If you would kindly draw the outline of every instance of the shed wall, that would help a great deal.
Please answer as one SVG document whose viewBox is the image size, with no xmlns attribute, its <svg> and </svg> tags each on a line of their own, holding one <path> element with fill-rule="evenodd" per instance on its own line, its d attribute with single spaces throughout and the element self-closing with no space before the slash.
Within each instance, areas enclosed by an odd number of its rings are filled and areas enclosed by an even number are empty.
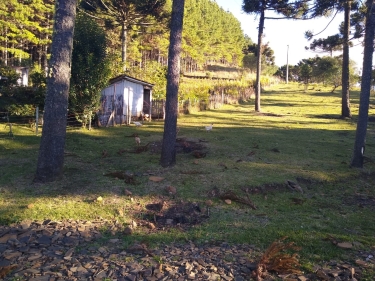
<svg viewBox="0 0 375 281">
<path fill-rule="evenodd" d="M 131 123 L 132 118 L 136 118 L 140 117 L 143 110 L 144 86 L 140 84 L 125 80 L 120 81 L 115 83 L 108 86 L 102 90 L 101 97 L 101 108 L 98 115 L 99 121 L 100 126 L 105 126 L 128 123 L 127 124 Z"/>
</svg>

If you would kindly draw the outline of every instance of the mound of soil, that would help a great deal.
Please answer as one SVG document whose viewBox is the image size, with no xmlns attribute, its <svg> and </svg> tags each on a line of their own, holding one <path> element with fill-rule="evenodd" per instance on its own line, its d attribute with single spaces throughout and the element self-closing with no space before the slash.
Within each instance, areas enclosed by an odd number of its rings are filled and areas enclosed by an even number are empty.
<svg viewBox="0 0 375 281">
<path fill-rule="evenodd" d="M 207 152 L 207 148 L 205 144 L 203 144 L 207 141 L 200 139 L 199 140 L 184 138 L 177 138 L 175 148 L 176 146 L 176 152 L 179 153 L 191 153 L 195 151 L 199 151 L 200 152 L 205 153 Z M 149 144 L 149 151 L 154 154 L 161 153 L 162 147 L 162 141 L 155 141 Z"/>
<path fill-rule="evenodd" d="M 178 226 L 184 229 L 188 228 L 194 225 L 202 223 L 206 219 L 208 218 L 208 208 L 201 208 L 198 203 L 192 202 L 182 202 L 172 203 L 164 201 L 160 201 L 160 202 L 148 204 L 146 207 L 147 212 L 144 214 L 143 219 L 148 222 L 155 224 L 156 228 L 163 229 L 167 227 L 174 227 Z"/>
</svg>

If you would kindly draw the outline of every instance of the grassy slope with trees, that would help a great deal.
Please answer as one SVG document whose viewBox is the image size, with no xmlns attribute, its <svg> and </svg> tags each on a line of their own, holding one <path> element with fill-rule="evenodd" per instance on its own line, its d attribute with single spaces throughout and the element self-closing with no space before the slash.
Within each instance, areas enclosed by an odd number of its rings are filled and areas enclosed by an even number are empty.
<svg viewBox="0 0 375 281">
<path fill-rule="evenodd" d="M 68 131 L 63 179 L 57 182 L 35 186 L 31 184 L 34 175 L 40 138 L 28 127 L 14 126 L 14 139 L 6 137 L 7 129 L 0 125 L 0 156 L 2 175 L 0 182 L 0 211 L 1 225 L 25 220 L 62 219 L 66 218 L 91 220 L 98 216 L 110 219 L 114 218 L 125 224 L 140 219 L 139 213 L 146 204 L 160 200 L 160 195 L 170 202 L 182 200 L 196 202 L 203 206 L 208 199 L 213 200 L 210 219 L 183 233 L 176 230 L 151 232 L 144 228 L 138 228 L 132 236 L 120 236 L 129 243 L 135 240 L 147 241 L 154 246 L 160 242 L 193 240 L 197 243 L 208 241 L 223 241 L 254 244 L 263 249 L 276 239 L 286 236 L 302 248 L 300 253 L 303 269 L 308 272 L 316 265 L 328 260 L 344 260 L 351 263 L 359 258 L 359 251 L 365 251 L 374 245 L 373 186 L 374 165 L 370 158 L 362 170 L 349 168 L 355 131 L 355 120 L 339 119 L 340 95 L 338 91 L 331 93 L 330 88 L 310 87 L 306 93 L 303 86 L 292 83 L 288 85 L 280 85 L 267 89 L 263 95 L 263 113 L 254 113 L 252 104 L 227 105 L 220 109 L 206 111 L 178 117 L 179 137 L 193 140 L 204 139 L 207 153 L 206 158 L 196 159 L 189 153 L 178 153 L 176 166 L 164 170 L 159 164 L 160 153 L 143 152 L 138 154 L 129 152 L 118 154 L 120 150 L 133 151 L 136 145 L 133 138 L 125 137 L 138 133 L 143 144 L 150 142 L 160 143 L 163 133 L 163 122 L 154 121 L 139 128 L 133 126 L 95 129 L 91 131 L 77 129 Z M 211 195 L 212 190 L 231 190 L 246 199 L 245 188 L 250 189 L 250 197 L 257 209 L 234 202 L 230 205 Z M 114 171 L 136 173 L 134 185 L 121 180 L 103 175 Z M 375 155 L 374 123 L 370 122 L 366 154 Z M 341 249 L 330 242 L 329 237 L 334 237 L 337 241 L 355 243 L 355 247 L 350 250 Z M 285 180 L 298 181 L 303 189 L 304 194 L 289 191 Z M 359 92 L 352 92 L 353 114 L 357 116 Z M 176 198 L 170 198 L 164 188 L 170 185 L 177 188 Z M 158 183 L 150 181 L 148 175 L 162 176 L 164 180 Z M 134 200 L 130 200 L 124 193 L 125 189 L 132 191 Z M 205 132 L 204 126 L 213 123 L 212 132 Z M 103 196 L 103 205 L 94 201 L 99 196 Z M 118 209 L 126 210 L 123 216 L 118 213 Z M 372 103 L 370 113 L 375 114 Z"/>
<path fill-rule="evenodd" d="M 135 234 L 124 238 L 127 242 L 141 239 L 152 242 L 190 239 L 198 242 L 223 240 L 234 243 L 255 243 L 262 247 L 285 235 L 304 249 L 301 253 L 304 270 L 311 270 L 314 263 L 320 263 L 328 259 L 344 259 L 351 263 L 359 256 L 359 251 L 368 249 L 374 244 L 373 233 L 373 164 L 370 158 L 362 170 L 350 169 L 348 164 L 354 135 L 355 119 L 342 120 L 338 118 L 339 97 L 335 91 L 329 92 L 319 84 L 309 89 L 310 82 L 328 77 L 316 70 L 327 68 L 337 70 L 336 61 L 327 59 L 303 64 L 296 76 L 302 78 L 306 88 L 301 88 L 297 85 L 280 85 L 264 92 L 263 105 L 266 111 L 262 113 L 253 112 L 250 104 L 227 105 L 220 109 L 196 113 L 179 118 L 180 135 L 194 140 L 205 139 L 207 157 L 196 160 L 189 154 L 179 154 L 176 166 L 166 169 L 159 167 L 159 150 L 152 153 L 131 153 L 134 148 L 134 138 L 124 139 L 126 135 L 140 134 L 143 143 L 148 142 L 160 143 L 163 129 L 161 123 L 153 122 L 141 128 L 123 127 L 94 130 L 90 132 L 80 130 L 68 132 L 63 180 L 51 184 L 45 183 L 34 189 L 31 181 L 35 166 L 39 137 L 33 135 L 29 128 L 22 126 L 14 126 L 14 138 L 10 138 L 5 127 L 1 132 L 3 176 L 0 182 L 1 191 L 0 198 L 2 224 L 8 224 L 28 219 L 62 219 L 66 218 L 93 219 L 98 215 L 105 218 L 115 218 L 126 224 L 139 218 L 139 212 L 132 212 L 133 205 L 142 206 L 163 196 L 172 201 L 176 199 L 194 201 L 204 205 L 206 198 L 214 201 L 210 218 L 207 222 L 183 233 L 172 231 L 161 231 L 152 234 L 140 227 Z M 229 190 L 246 197 L 242 192 L 248 190 L 257 209 L 252 211 L 240 204 L 227 205 L 217 198 L 209 196 L 212 190 Z M 136 173 L 135 185 L 102 176 L 113 171 Z M 199 68 L 199 57 L 192 52 L 185 56 L 186 61 L 184 65 L 189 71 Z M 285 180 L 298 181 L 304 190 L 303 194 L 292 193 L 286 186 Z M 348 253 L 327 241 L 333 237 L 337 241 L 351 243 L 354 248 Z M 144 58 L 144 52 L 140 51 L 141 56 L 131 66 L 140 69 L 153 60 Z M 175 198 L 169 198 L 164 188 L 169 185 L 175 186 L 178 192 Z M 157 183 L 149 181 L 148 174 L 163 176 L 164 181 Z M 135 201 L 128 200 L 124 195 L 125 188 L 133 191 Z M 215 54 L 220 53 L 220 48 L 216 48 L 217 41 L 207 40 Z M 193 32 L 188 37 L 186 48 L 190 42 L 198 43 Z M 370 139 L 367 144 L 367 153 L 372 154 L 374 145 Z M 356 115 L 358 100 L 358 93 L 354 93 L 353 102 Z M 209 124 L 214 124 L 214 131 L 207 133 L 203 128 Z M 99 196 L 104 197 L 104 203 L 99 206 L 95 200 Z M 228 59 L 219 54 L 219 61 L 228 63 Z M 119 217 L 118 207 L 128 211 Z M 237 62 L 238 56 L 231 56 L 232 63 Z M 142 37 L 134 30 L 134 39 Z M 162 67 L 162 57 L 158 55 L 158 61 Z M 22 152 L 22 159 L 16 156 Z M 370 269 L 368 275 L 374 274 Z"/>
</svg>

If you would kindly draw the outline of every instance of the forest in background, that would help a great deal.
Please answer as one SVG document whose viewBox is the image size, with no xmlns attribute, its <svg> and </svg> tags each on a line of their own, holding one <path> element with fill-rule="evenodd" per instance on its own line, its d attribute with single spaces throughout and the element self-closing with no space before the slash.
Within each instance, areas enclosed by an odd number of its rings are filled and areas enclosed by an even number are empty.
<svg viewBox="0 0 375 281">
<path fill-rule="evenodd" d="M 226 12 L 213 1 L 207 0 L 186 0 L 183 36 L 182 71 L 187 72 L 201 69 L 212 62 L 219 62 L 233 66 L 240 66 L 242 61 L 245 38 L 239 22 L 230 12 Z M 17 0 L 12 0 L 0 3 L 0 48 L 1 60 L 5 65 L 14 66 L 30 66 L 37 65 L 43 69 L 47 68 L 47 61 L 49 56 L 53 23 L 54 1 L 48 0 L 23 1 Z M 127 56 L 127 67 L 135 67 L 146 68 L 149 62 L 154 61 L 165 65 L 167 61 L 168 38 L 169 34 L 168 17 L 160 20 L 150 17 L 146 24 L 138 23 L 130 24 L 127 28 L 128 35 Z M 98 17 L 97 23 L 105 29 L 107 37 L 107 52 L 115 59 L 114 63 L 121 64 L 121 50 L 120 31 L 117 26 L 108 24 L 108 19 Z M 167 0 L 163 8 L 165 14 L 169 15 L 171 7 L 171 1 Z"/>
<path fill-rule="evenodd" d="M 75 45 L 73 55 L 70 107 L 77 111 L 94 110 L 98 103 L 96 98 L 109 79 L 123 73 L 154 84 L 154 99 L 165 99 L 166 83 L 166 70 L 169 40 L 169 23 L 172 1 L 166 0 L 156 16 L 147 12 L 141 20 L 125 21 L 126 37 L 125 50 L 126 54 L 125 61 L 123 55 L 123 31 L 121 27 L 121 15 L 86 8 L 82 3 L 92 6 L 100 1 L 92 0 L 85 0 L 81 2 L 76 23 Z M 224 91 L 228 94 L 236 95 L 254 85 L 254 73 L 256 69 L 257 45 L 241 29 L 240 23 L 231 13 L 224 10 L 213 0 L 186 0 L 181 59 L 181 73 L 185 75 L 181 82 L 179 97 L 181 102 L 187 99 L 207 99 L 210 92 Z M 7 102 L 3 102 L 0 107 L 14 112 L 33 111 L 36 104 L 43 108 L 45 85 L 45 72 L 48 68 L 53 25 L 54 1 L 48 0 L 37 0 L 31 1 L 11 0 L 0 4 L 0 55 L 1 59 L 0 74 L 9 77 L 8 81 L 0 80 L 0 85 L 3 97 L 10 97 Z M 333 89 L 340 87 L 341 58 L 317 57 L 301 61 L 297 66 L 289 66 L 289 81 L 297 81 L 306 85 L 314 82 L 332 85 Z M 262 85 L 266 86 L 285 78 L 286 66 L 278 68 L 274 63 L 273 50 L 264 44 L 262 56 Z M 10 67 L 30 67 L 29 88 L 14 89 L 18 76 Z M 358 83 L 358 77 L 353 72 L 351 85 Z M 104 72 L 89 74 L 89 70 L 98 69 Z M 139 6 L 142 1 L 125 1 Z M 86 59 L 103 55 L 102 60 Z M 197 80 L 197 76 L 216 79 Z M 88 81 L 95 81 L 95 85 L 86 85 Z M 93 42 L 99 42 L 100 49 L 94 46 Z M 22 111 L 17 104 L 22 104 Z"/>
<path fill-rule="evenodd" d="M 100 31 L 96 32 L 98 36 L 94 37 L 90 34 L 85 34 L 84 30 L 92 30 L 92 26 L 97 26 L 105 31 L 106 61 L 98 62 L 98 65 L 109 64 L 109 71 L 102 75 L 106 83 L 111 78 L 124 73 L 133 77 L 156 84 L 153 92 L 156 99 L 165 98 L 166 73 L 169 39 L 169 23 L 172 1 L 166 0 L 159 17 L 149 14 L 140 20 L 126 21 L 126 60 L 122 59 L 122 40 L 121 17 L 109 16 L 98 9 L 94 12 L 84 8 L 83 2 L 92 6 L 96 1 L 81 1 L 75 28 L 80 37 L 75 39 L 74 52 L 80 49 L 82 53 L 77 55 L 73 54 L 72 77 L 71 88 L 78 84 L 85 84 L 84 78 L 77 82 L 73 75 L 78 72 L 82 75 L 84 71 L 95 67 L 92 62 L 83 62 L 76 59 L 83 56 L 88 57 L 93 53 L 96 58 L 98 50 L 91 47 L 100 35 Z M 209 65 L 219 65 L 233 73 L 229 78 L 226 73 L 221 78 L 239 79 L 237 85 L 234 81 L 228 82 L 228 87 L 236 86 L 230 92 L 236 92 L 238 87 L 251 87 L 252 83 L 241 68 L 245 50 L 252 42 L 250 38 L 244 35 L 239 22 L 231 13 L 223 10 L 216 2 L 208 0 L 187 0 L 185 4 L 185 10 L 181 62 L 181 70 L 183 74 L 194 73 L 198 71 L 206 74 L 209 79 L 212 75 L 212 71 L 208 70 Z M 48 68 L 48 61 L 52 39 L 54 1 L 48 0 L 37 0 L 29 2 L 17 0 L 12 0 L 0 3 L 0 55 L 1 61 L 0 74 L 10 77 L 7 81 L 0 81 L 0 86 L 4 88 L 15 84 L 19 76 L 6 67 L 27 67 L 31 68 L 29 86 L 40 88 L 38 93 L 27 94 L 31 99 L 30 103 L 43 103 L 40 96 L 46 87 L 42 77 Z M 209 89 L 214 90 L 216 82 L 211 83 L 203 82 L 199 87 L 199 95 L 195 98 L 208 98 Z M 192 84 L 192 90 L 185 84 L 185 89 L 181 95 L 181 99 L 190 98 L 198 86 Z M 102 81 L 96 85 L 96 92 L 90 95 L 98 95 L 103 85 Z M 91 46 L 90 50 L 84 50 L 78 45 Z M 25 103 L 25 98 L 16 98 L 8 103 L 21 100 Z M 130 1 L 136 5 L 143 1 Z M 76 98 L 76 94 L 72 92 L 71 97 Z M 220 89 L 225 82 L 220 82 Z M 128 14 L 134 12 L 129 8 Z M 92 76 L 85 79 L 92 80 Z M 85 110 L 83 105 L 80 110 Z"/>
</svg>

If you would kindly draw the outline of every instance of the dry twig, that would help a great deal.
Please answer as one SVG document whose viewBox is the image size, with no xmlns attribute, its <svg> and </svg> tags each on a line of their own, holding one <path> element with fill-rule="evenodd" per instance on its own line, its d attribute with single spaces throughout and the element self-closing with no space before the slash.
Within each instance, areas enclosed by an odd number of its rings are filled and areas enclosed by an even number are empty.
<svg viewBox="0 0 375 281">
<path fill-rule="evenodd" d="M 147 143 L 147 144 L 143 146 L 139 146 L 135 148 L 135 153 L 140 153 L 148 151 L 148 147 L 150 143 L 151 142 Z"/>
<path fill-rule="evenodd" d="M 144 244 L 144 243 L 138 244 L 137 243 L 127 248 L 127 252 L 128 251 L 132 253 L 143 253 L 153 257 L 154 255 L 148 248 L 146 244 Z"/>
<path fill-rule="evenodd" d="M 222 194 L 220 194 L 219 198 L 223 200 L 229 199 L 236 202 L 248 205 L 253 209 L 255 210 L 257 209 L 253 202 L 252 202 L 247 193 L 247 199 L 242 198 L 236 195 L 233 191 L 229 190 Z"/>
</svg>

